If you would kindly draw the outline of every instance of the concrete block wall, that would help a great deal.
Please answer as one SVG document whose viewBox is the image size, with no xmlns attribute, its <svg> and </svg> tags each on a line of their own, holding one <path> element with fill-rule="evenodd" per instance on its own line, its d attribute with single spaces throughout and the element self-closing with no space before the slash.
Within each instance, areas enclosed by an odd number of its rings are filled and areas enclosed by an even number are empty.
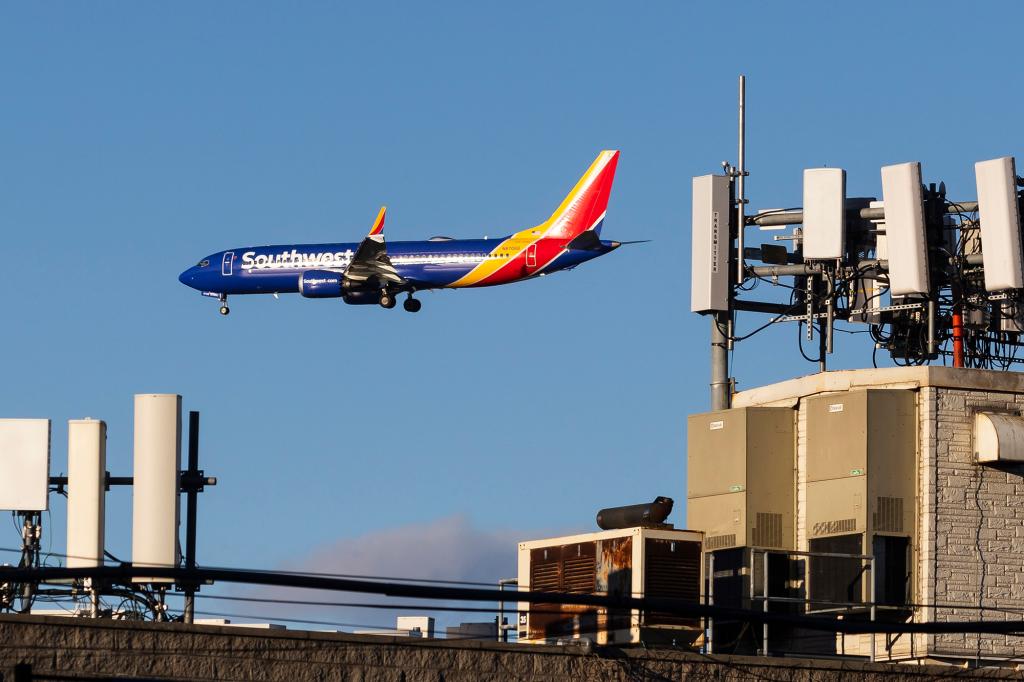
<svg viewBox="0 0 1024 682">
<path fill-rule="evenodd" d="M 930 478 L 935 492 L 923 499 L 933 508 L 934 528 L 928 539 L 928 567 L 934 570 L 930 603 L 935 603 L 934 621 L 982 618 L 988 620 L 1020 619 L 1024 609 L 1024 478 L 1018 473 L 979 465 L 974 462 L 973 441 L 974 414 L 980 411 L 1020 414 L 1024 408 L 1024 394 L 939 387 L 935 389 L 934 457 L 921 462 L 922 480 Z M 1024 655 L 1024 638 L 998 635 L 942 635 L 934 637 L 934 652 L 939 655 L 995 657 Z"/>
<path fill-rule="evenodd" d="M 206 681 L 251 680 L 299 682 L 482 682 L 596 680 L 623 682 L 638 680 L 754 680 L 892 682 L 931 679 L 949 672 L 949 667 L 905 665 L 845 661 L 700 655 L 671 649 L 564 647 L 347 635 L 341 634 L 80 619 L 0 615 L 0 682 L 19 680 L 202 680 Z M 957 670 L 958 679 L 1020 679 L 1017 671 L 991 670 Z"/>
</svg>

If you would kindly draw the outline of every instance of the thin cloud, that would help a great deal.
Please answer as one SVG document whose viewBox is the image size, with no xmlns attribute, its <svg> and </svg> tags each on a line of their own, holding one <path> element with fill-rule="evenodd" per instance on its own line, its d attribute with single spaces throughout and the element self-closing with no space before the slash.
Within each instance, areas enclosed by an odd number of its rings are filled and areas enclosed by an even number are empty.
<svg viewBox="0 0 1024 682">
<path fill-rule="evenodd" d="M 508 529 L 479 529 L 465 516 L 459 515 L 364 534 L 356 537 L 343 538 L 311 550 L 306 556 L 280 567 L 284 570 L 372 577 L 475 582 L 497 586 L 500 578 L 515 578 L 517 570 L 517 546 L 519 541 L 562 535 L 568 531 L 528 531 Z M 429 607 L 412 610 L 374 609 L 353 606 L 339 607 L 251 603 L 244 604 L 210 600 L 203 605 L 208 610 L 251 614 L 268 621 L 285 618 L 346 624 L 340 628 L 349 630 L 356 626 L 394 628 L 396 615 L 431 615 L 435 617 L 438 631 L 443 632 L 445 626 L 465 621 L 491 621 L 494 616 L 489 613 L 472 613 L 432 612 Z M 250 598 L 385 604 L 392 603 L 410 603 L 409 598 L 397 601 L 374 595 L 336 593 L 280 588 L 258 588 L 235 595 Z M 472 603 L 472 607 L 489 607 L 493 605 Z"/>
</svg>

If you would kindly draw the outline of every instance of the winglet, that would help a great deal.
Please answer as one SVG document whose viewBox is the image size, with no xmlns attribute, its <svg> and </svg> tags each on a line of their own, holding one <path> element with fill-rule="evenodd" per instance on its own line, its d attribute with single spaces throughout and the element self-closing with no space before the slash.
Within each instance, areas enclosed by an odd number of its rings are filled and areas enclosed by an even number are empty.
<svg viewBox="0 0 1024 682">
<path fill-rule="evenodd" d="M 369 236 L 377 235 L 382 233 L 384 227 L 386 212 L 386 206 L 382 206 L 377 216 L 369 233 Z"/>
</svg>

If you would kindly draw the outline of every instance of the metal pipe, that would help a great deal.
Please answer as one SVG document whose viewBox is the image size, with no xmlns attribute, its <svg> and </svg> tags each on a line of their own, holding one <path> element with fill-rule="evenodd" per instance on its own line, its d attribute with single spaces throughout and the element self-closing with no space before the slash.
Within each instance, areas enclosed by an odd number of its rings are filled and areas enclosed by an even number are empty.
<svg viewBox="0 0 1024 682">
<path fill-rule="evenodd" d="M 744 242 L 745 216 L 745 203 L 744 184 L 746 172 L 745 165 L 745 75 L 739 75 L 738 134 L 738 174 L 736 178 L 737 193 L 736 197 L 737 205 L 738 251 L 737 284 L 743 285 L 745 275 Z"/>
<path fill-rule="evenodd" d="M 814 304 L 815 280 L 813 276 L 808 276 L 806 289 L 809 293 L 806 300 L 806 306 L 807 330 L 806 334 L 807 341 L 813 341 L 814 326 L 813 322 L 815 314 Z"/>
<path fill-rule="evenodd" d="M 706 597 L 706 602 L 708 606 L 714 606 L 714 553 L 707 553 L 708 565 L 708 587 Z M 706 645 L 706 653 L 713 654 L 713 643 L 714 621 L 712 616 L 708 615 L 706 619 L 706 634 L 707 638 Z"/>
<path fill-rule="evenodd" d="M 509 628 L 505 622 L 504 609 L 505 602 L 504 599 L 505 585 L 518 585 L 518 579 L 499 579 L 498 583 L 499 591 L 503 595 L 499 603 L 497 622 L 497 641 L 508 643 L 508 632 Z"/>
<path fill-rule="evenodd" d="M 186 496 L 186 553 L 185 564 L 187 569 L 194 569 L 196 565 L 196 555 L 197 513 L 198 488 L 194 486 L 189 486 Z M 202 475 L 198 469 L 199 441 L 199 411 L 189 411 L 189 435 L 187 469 L 188 476 L 193 479 Z M 195 597 L 197 587 L 193 582 L 184 586 L 185 598 L 183 619 L 186 624 L 194 623 Z"/>
<path fill-rule="evenodd" d="M 955 305 L 952 317 L 953 353 L 953 367 L 958 368 L 964 368 L 963 316 L 959 305 Z"/>
<path fill-rule="evenodd" d="M 937 306 L 934 297 L 928 299 L 927 322 L 927 332 L 928 336 L 927 347 L 927 351 L 928 355 L 934 355 L 937 351 L 936 326 L 936 322 Z"/>
<path fill-rule="evenodd" d="M 711 317 L 711 407 L 712 411 L 724 410 L 729 408 L 731 400 L 729 389 L 728 368 L 728 341 L 725 331 L 728 324 L 728 313 L 716 312 Z"/>
<path fill-rule="evenodd" d="M 787 315 L 791 313 L 795 310 L 795 305 L 757 301 L 747 301 L 735 300 L 733 303 L 733 309 L 737 311 L 755 312 L 779 315 Z"/>
<path fill-rule="evenodd" d="M 763 596 L 763 612 L 767 614 L 769 609 L 769 582 L 768 578 L 769 556 L 769 552 L 764 551 L 762 556 L 763 562 Z M 763 642 L 762 655 L 768 657 L 768 646 L 769 636 L 767 619 L 762 626 L 762 638 Z"/>
<path fill-rule="evenodd" d="M 821 269 L 819 265 L 803 264 L 798 264 L 794 265 L 779 265 L 757 266 L 748 267 L 747 271 L 752 274 L 759 277 L 805 276 L 818 273 Z"/>
<path fill-rule="evenodd" d="M 761 216 L 755 215 L 747 219 L 750 223 L 765 227 L 772 226 L 797 225 L 803 223 L 803 210 L 794 210 L 782 212 L 773 212 Z M 867 220 L 884 220 L 884 208 L 863 208 L 847 211 L 857 217 Z M 978 210 L 978 202 L 960 202 L 946 207 L 946 214 L 971 213 Z"/>
<path fill-rule="evenodd" d="M 870 597 L 871 601 L 870 614 L 870 618 L 873 625 L 876 619 L 876 561 L 873 555 L 870 560 L 871 579 L 870 588 Z M 875 663 L 876 657 L 876 633 L 871 632 L 870 661 Z"/>
<path fill-rule="evenodd" d="M 832 277 L 830 275 L 827 280 L 827 284 L 826 329 L 826 346 L 825 350 L 827 354 L 833 354 L 834 313 L 835 307 L 834 294 L 834 285 Z"/>
</svg>

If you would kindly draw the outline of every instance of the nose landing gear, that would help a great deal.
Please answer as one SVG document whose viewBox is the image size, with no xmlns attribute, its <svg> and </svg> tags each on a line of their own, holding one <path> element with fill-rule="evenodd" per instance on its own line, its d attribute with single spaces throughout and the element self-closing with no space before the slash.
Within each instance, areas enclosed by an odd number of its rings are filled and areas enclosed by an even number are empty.
<svg viewBox="0 0 1024 682">
<path fill-rule="evenodd" d="M 221 305 L 219 311 L 222 316 L 226 316 L 231 312 L 227 304 L 227 294 L 221 294 L 219 298 Z"/>
</svg>

